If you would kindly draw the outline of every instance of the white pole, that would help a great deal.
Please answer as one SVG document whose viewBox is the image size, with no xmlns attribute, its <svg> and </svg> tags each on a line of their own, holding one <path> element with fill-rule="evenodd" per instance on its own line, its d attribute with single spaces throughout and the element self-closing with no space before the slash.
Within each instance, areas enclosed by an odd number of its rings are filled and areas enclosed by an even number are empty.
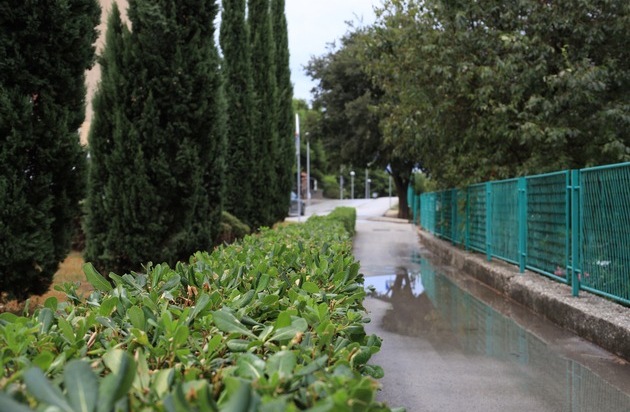
<svg viewBox="0 0 630 412">
<path fill-rule="evenodd" d="M 301 176 L 300 169 L 301 171 L 300 152 L 300 131 L 299 118 L 299 114 L 296 113 L 295 117 L 296 119 L 296 146 L 297 168 L 297 206 L 298 222 L 301 218 Z"/>
<path fill-rule="evenodd" d="M 310 207 L 311 193 L 310 170 L 310 142 L 308 139 L 308 132 L 306 133 L 307 143 L 307 201 Z"/>
<path fill-rule="evenodd" d="M 392 194 L 392 179 L 391 174 L 387 177 L 389 177 L 389 185 L 388 189 L 389 193 L 389 207 L 391 210 L 392 204 L 392 198 L 391 200 Z"/>
</svg>

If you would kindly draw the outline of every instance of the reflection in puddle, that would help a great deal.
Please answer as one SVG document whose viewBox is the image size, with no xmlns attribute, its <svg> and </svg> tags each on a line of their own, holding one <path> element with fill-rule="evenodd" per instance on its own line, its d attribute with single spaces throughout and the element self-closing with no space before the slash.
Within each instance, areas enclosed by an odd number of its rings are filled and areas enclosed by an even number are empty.
<svg viewBox="0 0 630 412">
<path fill-rule="evenodd" d="M 576 412 L 597 411 L 630 411 L 630 373 L 627 367 L 597 369 L 608 381 L 586 366 L 582 360 L 572 352 L 562 351 L 528 331 L 513 319 L 492 307 L 496 302 L 486 303 L 462 289 L 446 276 L 437 273 L 427 260 L 420 258 L 416 272 L 400 266 L 393 275 L 365 277 L 365 284 L 371 296 L 390 302 L 391 307 L 382 319 L 382 328 L 390 332 L 417 337 L 427 341 L 440 353 L 457 352 L 470 356 L 485 356 L 511 365 L 511 369 L 523 383 L 523 391 L 543 400 L 555 410 Z M 499 307 L 510 305 L 498 302 Z M 535 324 L 541 321 L 529 320 Z"/>
</svg>

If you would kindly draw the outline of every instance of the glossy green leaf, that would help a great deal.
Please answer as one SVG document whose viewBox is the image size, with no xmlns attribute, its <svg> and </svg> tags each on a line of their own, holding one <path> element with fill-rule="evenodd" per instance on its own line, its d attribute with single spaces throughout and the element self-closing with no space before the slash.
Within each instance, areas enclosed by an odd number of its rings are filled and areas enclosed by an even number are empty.
<svg viewBox="0 0 630 412">
<path fill-rule="evenodd" d="M 298 371 L 296 373 L 297 376 L 303 376 L 314 373 L 319 370 L 325 366 L 328 360 L 328 355 L 323 355 L 306 365 Z"/>
<path fill-rule="evenodd" d="M 97 404 L 98 394 L 98 382 L 97 378 L 89 364 L 83 361 L 77 360 L 72 360 L 66 366 L 64 372 L 64 382 L 68 399 L 72 407 L 75 412 L 91 412 L 95 410 Z"/>
<path fill-rule="evenodd" d="M 83 265 L 83 270 L 86 276 L 89 283 L 97 290 L 104 292 L 108 292 L 113 289 L 110 283 L 96 270 L 92 264 L 89 262 Z"/>
<path fill-rule="evenodd" d="M 102 381 L 99 390 L 99 399 L 98 412 L 109 412 L 114 406 L 116 402 L 125 396 L 134 382 L 136 370 L 136 364 L 132 356 L 125 352 L 119 349 L 114 349 L 109 351 L 103 356 L 103 360 L 106 366 L 111 370 L 111 374 L 107 375 Z"/>
<path fill-rule="evenodd" d="M 74 343 L 76 338 L 74 332 L 73 328 L 68 321 L 67 321 L 63 318 L 59 317 L 61 318 L 57 318 L 58 326 L 64 337 L 69 343 Z"/>
<path fill-rule="evenodd" d="M 308 281 L 303 284 L 302 289 L 309 293 L 318 293 L 320 290 L 319 286 L 316 284 L 312 282 L 308 282 Z"/>
<path fill-rule="evenodd" d="M 276 329 L 272 337 L 268 340 L 277 341 L 282 341 L 294 338 L 297 334 L 305 332 L 308 328 L 308 324 L 305 319 L 301 318 L 297 318 L 292 320 L 291 324 L 288 326 Z"/>
<path fill-rule="evenodd" d="M 131 306 L 127 311 L 127 315 L 133 327 L 143 330 L 145 329 L 145 316 L 143 311 L 140 307 L 136 306 Z"/>
<path fill-rule="evenodd" d="M 266 371 L 268 375 L 272 375 L 277 372 L 279 375 L 280 379 L 287 379 L 292 376 L 295 367 L 297 362 L 296 354 L 291 351 L 284 350 L 276 353 L 268 359 L 266 367 Z"/>
<path fill-rule="evenodd" d="M 211 300 L 209 295 L 203 292 L 197 299 L 194 307 L 188 318 L 189 322 L 193 320 L 203 311 L 210 305 Z"/>
<path fill-rule="evenodd" d="M 38 315 L 38 321 L 40 324 L 40 333 L 48 333 L 54 321 L 54 315 L 53 310 L 48 307 L 44 307 L 46 308 L 41 309 Z"/>
<path fill-rule="evenodd" d="M 171 368 L 158 370 L 151 378 L 151 387 L 157 396 L 161 398 L 168 392 L 173 381 L 174 375 L 174 370 Z"/>
<path fill-rule="evenodd" d="M 39 368 L 31 368 L 24 373 L 24 381 L 29 392 L 29 393 L 39 401 L 46 404 L 55 406 L 66 412 L 73 412 L 72 408 L 61 392 L 60 389 L 50 383 Z"/>
<path fill-rule="evenodd" d="M 255 338 L 256 336 L 248 329 L 231 313 L 225 310 L 220 310 L 218 311 L 213 311 L 212 313 L 214 322 L 217 327 L 224 332 L 231 333 L 237 333 Z"/>
</svg>

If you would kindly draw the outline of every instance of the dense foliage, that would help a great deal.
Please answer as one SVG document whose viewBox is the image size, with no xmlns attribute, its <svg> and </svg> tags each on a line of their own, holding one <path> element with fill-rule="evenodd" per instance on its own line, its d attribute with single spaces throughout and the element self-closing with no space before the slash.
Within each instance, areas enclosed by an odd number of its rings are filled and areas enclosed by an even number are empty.
<svg viewBox="0 0 630 412">
<path fill-rule="evenodd" d="M 100 11 L 96 0 L 84 0 L 43 2 L 9 0 L 0 3 L 0 293 L 22 299 L 32 294 L 41 294 L 47 290 L 60 261 L 65 258 L 69 250 L 74 227 L 73 223 L 80 213 L 80 204 L 85 186 L 85 154 L 79 143 L 78 130 L 83 121 L 85 105 L 84 72 L 93 65 L 94 57 L 95 28 L 99 20 Z"/>
<path fill-rule="evenodd" d="M 248 21 L 250 32 L 250 45 L 252 53 L 253 88 L 255 96 L 255 119 L 253 131 L 254 137 L 254 156 L 252 160 L 252 166 L 256 172 L 256 180 L 252 191 L 256 203 L 257 213 L 252 223 L 253 227 L 270 226 L 276 221 L 274 200 L 280 187 L 276 173 L 276 166 L 278 150 L 278 137 L 277 88 L 275 62 L 275 48 L 271 23 L 270 0 L 248 0 Z"/>
<path fill-rule="evenodd" d="M 364 332 L 363 279 L 351 254 L 351 238 L 337 218 L 341 217 L 348 228 L 354 228 L 354 210 L 337 210 L 332 217 L 313 219 L 302 225 L 289 225 L 277 231 L 264 230 L 260 235 L 247 237 L 243 242 L 208 253 L 195 253 L 187 264 L 178 263 L 174 269 L 164 265 L 149 265 L 140 273 L 110 276 L 113 285 L 88 265 L 85 271 L 95 290 L 87 299 L 77 295 L 73 285 L 64 286 L 69 298 L 64 304 L 51 297 L 32 317 L 21 317 L 7 313 L 0 315 L 0 372 L 4 387 L 0 397 L 0 409 L 19 412 L 35 408 L 57 407 L 69 411 L 155 410 L 176 411 L 262 411 L 314 409 L 324 411 L 384 411 L 390 409 L 374 400 L 378 384 L 371 376 L 382 377 L 382 368 L 367 363 L 380 346 L 379 338 Z"/>
<path fill-rule="evenodd" d="M 98 267 L 108 270 L 123 271 L 138 269 L 139 262 L 153 260 L 173 263 L 199 250 L 209 250 L 218 234 L 224 195 L 225 173 L 225 107 L 218 53 L 215 46 L 213 23 L 218 11 L 217 1 L 175 0 L 138 0 L 130 2 L 128 13 L 133 32 L 122 27 L 116 9 L 110 21 L 108 37 L 102 58 L 103 78 L 95 99 L 94 125 L 89 136 L 91 168 L 88 208 L 86 257 Z"/>
<path fill-rule="evenodd" d="M 624 0 L 570 0 L 559 2 L 528 0 L 509 2 L 486 0 L 473 2 L 432 0 L 386 0 L 372 36 L 366 39 L 368 69 L 385 95 L 380 112 L 385 114 L 383 129 L 388 142 L 415 155 L 431 178 L 446 187 L 471 182 L 630 160 L 630 58 L 627 44 L 630 3 Z"/>
<path fill-rule="evenodd" d="M 287 23 L 285 13 L 285 0 L 271 0 L 271 18 L 274 47 L 274 63 L 277 92 L 277 113 L 276 117 L 277 125 L 278 142 L 276 158 L 274 163 L 276 168 L 276 177 L 278 181 L 278 189 L 275 194 L 274 200 L 275 210 L 274 216 L 276 220 L 282 220 L 286 215 L 289 208 L 290 198 L 289 194 L 294 183 L 292 168 L 295 163 L 295 156 L 293 96 L 293 86 L 291 82 L 291 77 L 289 57 L 289 45 Z"/>
<path fill-rule="evenodd" d="M 223 57 L 222 65 L 225 82 L 225 90 L 227 106 L 227 148 L 226 193 L 225 206 L 228 211 L 243 221 L 249 223 L 253 222 L 258 209 L 254 203 L 253 188 L 257 183 L 257 170 L 251 165 L 254 161 L 254 115 L 255 111 L 254 102 L 251 54 L 248 27 L 246 23 L 246 0 L 223 0 L 222 5 L 220 36 L 220 44 Z"/>
</svg>

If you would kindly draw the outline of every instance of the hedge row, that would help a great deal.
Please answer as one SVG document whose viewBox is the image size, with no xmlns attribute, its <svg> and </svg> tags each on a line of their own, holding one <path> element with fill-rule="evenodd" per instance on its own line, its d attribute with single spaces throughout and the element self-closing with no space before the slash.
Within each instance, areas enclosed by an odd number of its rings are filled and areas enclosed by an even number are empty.
<svg viewBox="0 0 630 412">
<path fill-rule="evenodd" d="M 187 264 L 179 263 L 175 268 L 149 264 L 141 274 L 109 275 L 111 283 L 87 264 L 84 271 L 95 290 L 87 299 L 77 296 L 76 285 L 63 285 L 69 301 L 61 303 L 52 297 L 29 318 L 5 313 L 0 316 L 0 410 L 125 411 L 157 410 L 174 411 L 291 411 L 308 409 L 314 411 L 384 411 L 390 409 L 374 399 L 382 369 L 366 362 L 380 347 L 380 338 L 364 333 L 363 279 L 351 252 L 351 239 L 344 226 L 354 228 L 353 212 L 341 210 L 329 217 L 312 219 L 301 225 L 292 225 L 247 237 L 241 242 L 206 253 L 196 253 Z"/>
</svg>

